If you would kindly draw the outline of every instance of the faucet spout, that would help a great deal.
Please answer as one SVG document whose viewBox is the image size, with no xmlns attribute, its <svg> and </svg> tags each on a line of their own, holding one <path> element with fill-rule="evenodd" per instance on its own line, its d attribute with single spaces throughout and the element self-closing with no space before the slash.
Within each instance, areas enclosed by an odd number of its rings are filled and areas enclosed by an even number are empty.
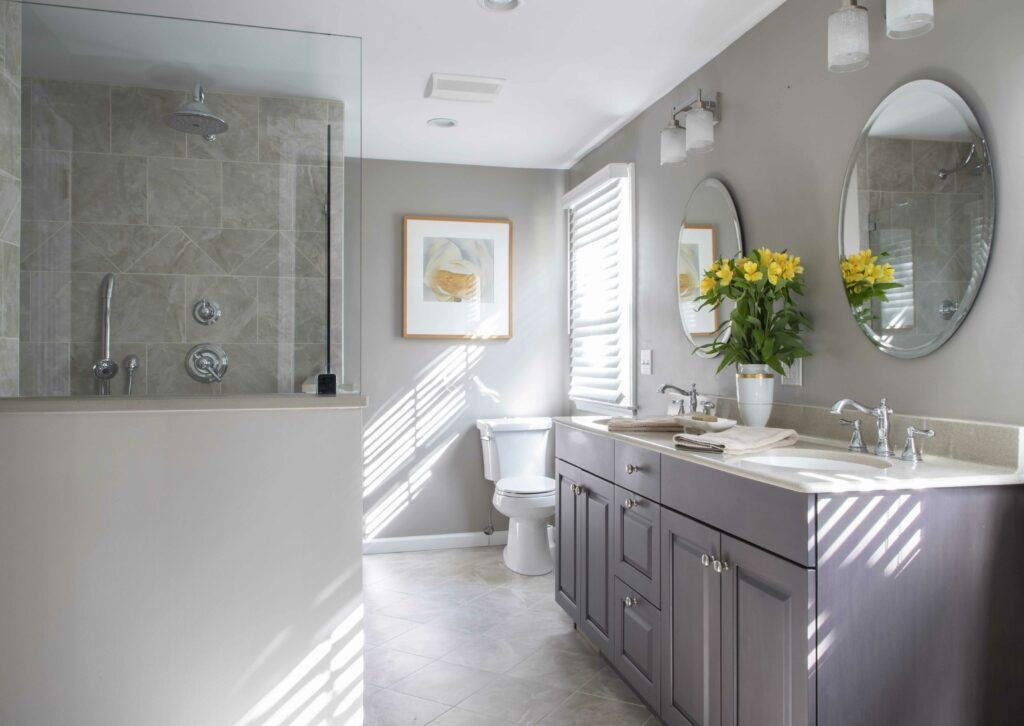
<svg viewBox="0 0 1024 726">
<path fill-rule="evenodd" d="M 838 415 L 842 414 L 847 408 L 853 408 L 861 413 L 868 415 L 873 415 L 874 411 L 852 399 L 846 398 L 835 403 L 831 409 L 831 414 Z"/>
<path fill-rule="evenodd" d="M 658 393 L 664 393 L 671 390 L 676 392 L 684 397 L 688 397 L 690 402 L 690 413 L 696 413 L 698 404 L 698 393 L 696 383 L 692 383 L 690 390 L 685 390 L 672 384 L 666 383 L 659 386 Z"/>
<path fill-rule="evenodd" d="M 888 405 L 886 399 L 882 398 L 879 406 L 875 408 L 870 408 L 857 402 L 852 399 L 846 398 L 835 403 L 831 410 L 832 414 L 838 415 L 848 408 L 852 408 L 863 414 L 874 416 L 876 420 L 878 440 L 874 450 L 875 454 L 882 457 L 890 457 L 894 453 L 889 442 L 890 424 L 893 411 Z"/>
</svg>

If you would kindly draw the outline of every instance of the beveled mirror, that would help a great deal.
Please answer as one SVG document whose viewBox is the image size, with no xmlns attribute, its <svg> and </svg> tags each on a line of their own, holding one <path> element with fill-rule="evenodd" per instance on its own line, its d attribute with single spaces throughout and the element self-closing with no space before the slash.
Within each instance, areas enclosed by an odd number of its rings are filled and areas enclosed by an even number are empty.
<svg viewBox="0 0 1024 726">
<path fill-rule="evenodd" d="M 932 353 L 952 336 L 968 314 L 983 281 L 993 239 L 995 216 L 994 180 L 988 145 L 977 118 L 962 97 L 943 83 L 921 79 L 902 86 L 886 97 L 871 115 L 854 149 L 841 198 L 839 231 L 840 271 L 848 303 L 863 332 L 879 350 L 899 358 L 914 358 Z"/>
<path fill-rule="evenodd" d="M 739 216 L 731 194 L 722 181 L 709 177 L 700 182 L 689 198 L 677 242 L 677 292 L 679 312 L 685 334 L 694 347 L 711 342 L 719 326 L 729 318 L 731 307 L 724 305 L 718 310 L 699 309 L 700 280 L 704 272 L 716 259 L 732 257 L 743 250 L 743 241 Z M 702 351 L 697 351 L 700 356 L 711 357 Z"/>
</svg>

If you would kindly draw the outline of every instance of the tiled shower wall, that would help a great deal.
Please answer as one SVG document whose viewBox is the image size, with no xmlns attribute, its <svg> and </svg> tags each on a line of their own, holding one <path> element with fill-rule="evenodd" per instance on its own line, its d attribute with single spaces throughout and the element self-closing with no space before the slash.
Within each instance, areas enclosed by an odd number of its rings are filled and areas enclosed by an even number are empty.
<svg viewBox="0 0 1024 726">
<path fill-rule="evenodd" d="M 0 5 L 0 396 L 17 396 L 19 388 L 19 310 L 19 260 L 21 196 L 21 124 L 20 120 L 21 76 L 21 7 L 18 3 L 2 1 Z"/>
<path fill-rule="evenodd" d="M 105 272 L 115 273 L 111 356 L 120 363 L 131 353 L 141 360 L 133 393 L 153 395 L 292 392 L 322 367 L 325 335 L 325 274 L 326 126 L 332 123 L 332 247 L 338 255 L 342 241 L 343 159 L 341 139 L 342 103 L 333 101 L 207 92 L 206 103 L 229 123 L 229 130 L 213 142 L 171 130 L 162 120 L 189 97 L 185 91 L 120 86 L 26 77 L 22 88 L 24 199 L 22 221 L 20 390 L 22 395 L 88 395 L 96 392 L 91 366 L 100 356 L 100 289 Z M 200 341 L 221 344 L 230 359 L 228 372 L 221 384 L 198 383 L 187 376 L 184 364 L 187 351 Z M 192 307 L 202 297 L 218 303 L 224 312 L 216 324 L 204 327 L 193 318 Z M 113 394 L 125 392 L 124 368 L 112 384 Z M 336 301 L 342 300 L 340 273 L 332 283 Z M 331 334 L 340 342 L 340 313 Z"/>
</svg>

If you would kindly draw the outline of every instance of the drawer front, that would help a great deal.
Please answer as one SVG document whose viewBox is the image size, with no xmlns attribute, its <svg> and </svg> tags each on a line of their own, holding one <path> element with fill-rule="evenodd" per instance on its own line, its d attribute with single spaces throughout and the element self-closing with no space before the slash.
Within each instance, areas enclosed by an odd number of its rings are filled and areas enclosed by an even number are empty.
<svg viewBox="0 0 1024 726">
<path fill-rule="evenodd" d="M 615 496 L 614 547 L 613 549 L 614 574 L 639 593 L 656 607 L 660 607 L 660 557 L 661 507 L 657 503 L 639 496 L 620 487 L 616 487 Z"/>
<path fill-rule="evenodd" d="M 627 444 L 620 441 L 615 441 L 615 475 L 614 480 L 616 484 L 656 502 L 661 502 L 661 454 Z"/>
<path fill-rule="evenodd" d="M 556 457 L 609 481 L 613 480 L 614 468 L 614 443 L 612 439 L 557 423 L 555 427 Z"/>
<path fill-rule="evenodd" d="M 615 635 L 613 664 L 623 677 L 649 705 L 657 709 L 660 699 L 661 675 L 661 612 L 638 592 L 616 578 L 615 583 Z"/>
<path fill-rule="evenodd" d="M 665 455 L 662 462 L 662 504 L 670 508 L 806 567 L 815 567 L 815 495 L 805 494 L 747 479 Z"/>
</svg>

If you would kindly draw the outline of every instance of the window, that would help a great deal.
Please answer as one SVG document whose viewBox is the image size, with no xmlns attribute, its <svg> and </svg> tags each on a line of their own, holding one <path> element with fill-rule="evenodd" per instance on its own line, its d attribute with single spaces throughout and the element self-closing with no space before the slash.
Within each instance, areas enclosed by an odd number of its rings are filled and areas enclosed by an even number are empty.
<svg viewBox="0 0 1024 726">
<path fill-rule="evenodd" d="M 610 164 L 565 195 L 562 204 L 567 211 L 569 286 L 569 327 L 570 347 L 569 398 L 582 409 L 613 413 L 633 412 L 635 408 L 635 390 L 633 268 L 634 250 L 633 227 L 633 164 Z"/>
</svg>

